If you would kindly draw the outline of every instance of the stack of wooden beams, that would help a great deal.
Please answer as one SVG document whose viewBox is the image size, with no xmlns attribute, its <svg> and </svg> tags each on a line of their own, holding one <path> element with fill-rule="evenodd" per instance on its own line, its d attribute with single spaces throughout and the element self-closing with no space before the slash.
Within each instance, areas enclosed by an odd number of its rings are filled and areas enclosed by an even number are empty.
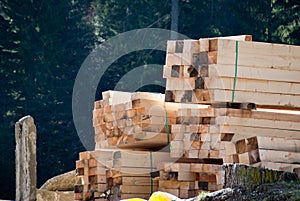
<svg viewBox="0 0 300 201">
<path fill-rule="evenodd" d="M 181 108 L 178 109 L 178 113 L 177 124 L 172 125 L 172 137 L 170 155 L 173 158 L 186 158 L 190 159 L 194 158 L 203 159 L 222 159 L 224 163 L 237 163 L 263 165 L 267 167 L 272 167 L 269 162 L 277 162 L 281 161 L 283 167 L 292 166 L 285 164 L 295 163 L 299 163 L 300 159 L 297 146 L 300 139 L 300 114 L 289 114 L 277 112 L 270 112 L 254 110 L 246 110 L 227 108 L 214 108 L 210 106 L 203 108 L 197 107 L 193 104 L 181 104 Z M 277 159 L 272 161 L 267 160 L 266 154 L 279 152 L 282 154 L 276 154 Z M 292 155 L 290 161 L 284 156 Z M 261 148 L 260 152 L 257 150 Z"/>
<path fill-rule="evenodd" d="M 95 151 L 80 153 L 80 159 L 76 162 L 77 174 L 81 179 L 81 183 L 75 186 L 75 200 L 87 200 L 93 198 L 100 201 L 102 194 L 109 190 L 109 201 L 136 197 L 148 199 L 151 193 L 156 190 L 166 191 L 181 198 L 193 197 L 203 190 L 214 191 L 222 188 L 222 163 L 238 163 L 292 172 L 296 169 L 300 169 L 300 111 L 294 112 L 274 109 L 288 109 L 299 110 L 300 106 L 300 47 L 294 46 L 253 42 L 251 36 L 246 35 L 237 37 L 213 38 L 194 40 L 168 41 L 166 62 L 163 77 L 168 79 L 165 94 L 138 92 L 133 93 L 114 91 L 102 92 L 103 99 L 94 103 L 93 124 L 95 131 Z M 157 179 L 153 179 L 155 171 L 159 172 Z"/>
<path fill-rule="evenodd" d="M 79 160 L 76 161 L 76 176 L 80 178 L 81 182 L 80 183 L 75 185 L 74 194 L 75 192 L 75 199 L 76 201 L 87 200 L 91 198 L 92 197 L 99 197 L 99 201 L 101 201 L 100 197 L 102 193 L 106 191 L 109 186 L 112 186 L 112 181 L 106 178 L 107 171 L 107 167 L 103 164 L 100 163 L 96 158 L 97 153 L 95 152 L 91 152 L 87 151 L 85 152 L 81 152 L 79 155 Z M 102 199 L 103 201 L 106 199 Z"/>
<path fill-rule="evenodd" d="M 96 148 L 105 148 L 115 146 L 122 148 L 149 148 L 166 146 L 170 139 L 168 133 L 170 129 L 170 125 L 175 123 L 176 111 L 168 109 L 168 108 L 164 102 L 164 94 L 140 92 L 131 93 L 115 91 L 107 91 L 102 93 L 104 100 L 96 101 L 94 105 L 93 118 L 93 123 L 95 131 L 95 138 Z"/>
<path fill-rule="evenodd" d="M 162 191 L 170 193 L 178 197 L 183 198 L 190 198 L 196 196 L 199 192 L 204 191 L 214 191 L 222 189 L 222 165 L 211 164 L 189 163 L 163 163 L 159 165 L 162 167 L 160 173 L 159 184 L 158 189 Z"/>
<path fill-rule="evenodd" d="M 156 191 L 158 188 L 158 181 L 151 178 L 151 173 L 159 171 L 157 170 L 158 164 L 162 161 L 171 161 L 168 152 L 133 151 L 129 150 L 100 149 L 92 152 L 80 152 L 80 160 L 76 161 L 76 166 L 77 176 L 81 178 L 81 184 L 77 184 L 75 188 L 75 200 L 87 200 L 92 198 L 100 201 L 106 192 L 109 196 L 109 200 L 116 200 L 137 197 L 148 199 L 152 192 Z"/>
<path fill-rule="evenodd" d="M 170 154 L 172 158 L 178 158 L 182 157 L 189 158 L 205 158 L 216 159 L 220 158 L 219 153 L 220 141 L 224 138 L 223 134 L 219 133 L 213 133 L 210 131 L 214 128 L 211 127 L 215 125 L 215 119 L 214 108 L 205 106 L 203 107 L 197 107 L 191 104 L 181 104 L 178 110 L 178 115 L 176 119 L 176 124 L 172 125 L 172 137 Z"/>
<path fill-rule="evenodd" d="M 250 102 L 259 105 L 264 105 L 280 107 L 300 107 L 300 47 L 296 46 L 246 41 L 252 38 L 245 36 L 246 37 L 233 38 L 241 41 L 237 41 L 226 38 L 220 38 L 193 40 L 188 40 L 168 41 L 166 63 L 163 76 L 167 78 L 166 89 L 166 101 L 171 102 L 202 103 L 206 104 L 232 102 Z"/>
<path fill-rule="evenodd" d="M 236 162 L 249 165 L 262 167 L 266 168 L 270 168 L 276 170 L 283 170 L 289 172 L 293 172 L 295 168 L 300 168 L 300 140 L 298 139 L 287 138 L 279 137 L 266 137 L 256 136 L 249 138 L 239 140 L 233 143 L 234 145 L 232 151 L 233 156 L 236 154 Z"/>
</svg>

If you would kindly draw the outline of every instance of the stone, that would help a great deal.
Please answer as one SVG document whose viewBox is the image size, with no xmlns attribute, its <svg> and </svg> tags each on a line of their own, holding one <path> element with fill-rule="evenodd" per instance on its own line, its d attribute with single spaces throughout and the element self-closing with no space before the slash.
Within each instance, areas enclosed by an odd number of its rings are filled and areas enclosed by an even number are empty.
<svg viewBox="0 0 300 201">
<path fill-rule="evenodd" d="M 74 192 L 72 191 L 49 191 L 45 189 L 41 189 L 37 190 L 37 201 L 74 201 Z"/>
<path fill-rule="evenodd" d="M 76 174 L 74 169 L 73 171 L 68 172 L 54 177 L 48 180 L 44 183 L 40 189 L 45 189 L 51 191 L 73 191 L 76 183 L 79 183 L 80 178 L 76 178 Z"/>
</svg>

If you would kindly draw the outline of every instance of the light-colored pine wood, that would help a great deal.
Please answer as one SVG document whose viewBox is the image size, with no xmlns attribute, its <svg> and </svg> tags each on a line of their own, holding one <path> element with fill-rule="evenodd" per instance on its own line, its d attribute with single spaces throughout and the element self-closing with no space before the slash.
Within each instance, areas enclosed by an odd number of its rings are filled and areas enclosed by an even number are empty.
<svg viewBox="0 0 300 201">
<path fill-rule="evenodd" d="M 300 122 L 300 114 L 293 113 L 289 113 L 289 111 L 281 113 L 279 110 L 266 111 L 260 110 L 244 110 L 238 109 L 222 108 L 218 108 L 214 110 L 215 112 L 214 116 L 226 116 L 235 117 L 246 118 L 263 119 L 272 120 L 283 121 L 296 122 Z"/>
<path fill-rule="evenodd" d="M 191 90 L 195 89 L 195 82 L 196 78 L 184 78 L 186 79 L 178 78 L 169 78 L 166 83 L 166 88 L 169 90 Z"/>
<path fill-rule="evenodd" d="M 196 179 L 196 173 L 189 172 L 179 171 L 178 174 L 178 180 L 181 181 L 195 181 Z"/>
<path fill-rule="evenodd" d="M 151 196 L 150 195 L 149 193 L 145 193 L 142 192 L 138 193 L 122 193 L 120 199 L 127 199 L 136 198 L 147 199 Z"/>
<path fill-rule="evenodd" d="M 151 188 L 154 192 L 159 188 L 156 186 L 152 186 L 152 189 L 151 186 L 149 185 L 144 186 L 140 185 L 121 185 L 120 188 L 122 193 L 128 194 L 145 193 L 150 194 L 151 192 Z"/>
<path fill-rule="evenodd" d="M 238 45 L 239 50 L 238 57 L 238 61 L 239 65 L 244 65 L 256 67 L 269 67 L 286 69 L 290 69 L 299 70 L 299 66 L 297 65 L 297 61 L 299 64 L 300 54 L 300 50 L 299 46 L 293 46 L 287 45 L 266 43 L 256 42 L 244 42 L 240 41 Z M 235 41 L 229 40 L 218 39 L 218 62 L 221 63 L 234 64 L 235 60 Z"/>
<path fill-rule="evenodd" d="M 178 181 L 174 180 L 159 180 L 159 188 L 163 188 L 178 189 L 186 189 L 190 190 L 195 189 L 195 182 Z"/>
<path fill-rule="evenodd" d="M 234 101 L 237 102 L 249 102 L 264 106 L 265 105 L 273 106 L 277 107 L 280 106 L 284 108 L 299 108 L 300 106 L 300 97 L 299 95 L 275 94 L 259 92 L 245 91 L 235 91 Z M 231 102 L 232 98 L 232 91 L 230 90 L 212 90 L 208 91 L 204 90 L 196 90 L 196 92 L 200 93 L 200 97 L 196 97 L 193 101 L 195 103 L 202 103 L 206 104 L 213 103 Z M 204 102 L 203 97 L 207 92 L 209 98 L 205 100 Z M 179 101 L 181 100 L 180 98 Z"/>
<path fill-rule="evenodd" d="M 270 150 L 282 151 L 295 152 L 300 152 L 300 140 L 283 138 L 284 137 L 265 137 L 257 136 L 258 147 L 261 149 Z"/>
<path fill-rule="evenodd" d="M 172 142 L 171 140 L 170 147 L 170 157 L 173 158 L 178 158 L 182 157 L 184 153 L 183 142 L 184 141 L 173 140 Z"/>
<path fill-rule="evenodd" d="M 190 167 L 190 171 L 193 172 L 198 173 L 196 172 L 211 173 L 215 174 L 222 171 L 222 165 L 208 164 L 191 163 Z"/>
<path fill-rule="evenodd" d="M 279 129 L 294 130 L 300 130 L 300 123 L 298 122 L 281 121 L 275 120 L 260 119 L 246 118 L 242 118 L 226 116 L 218 116 L 220 117 L 216 117 L 216 124 L 223 125 L 235 125 L 252 126 L 264 128 L 271 128 L 275 129 L 275 128 Z"/>
<path fill-rule="evenodd" d="M 140 185 L 144 186 L 151 185 L 151 184 L 152 183 L 153 187 L 154 185 L 156 186 L 158 185 L 158 181 L 153 180 L 151 178 L 149 177 L 124 177 L 123 175 L 122 180 L 122 184 L 125 185 Z M 151 182 L 151 180 L 153 181 Z"/>
<path fill-rule="evenodd" d="M 267 80 L 261 80 L 249 79 L 237 78 L 236 84 L 236 90 L 241 91 L 254 91 L 272 93 L 292 94 L 300 94 L 300 83 L 284 82 L 273 81 Z M 204 78 L 205 80 L 205 85 L 206 89 L 221 89 L 232 90 L 233 88 L 234 79 L 233 78 L 225 77 L 210 77 L 208 78 Z M 171 85 L 172 87 L 172 79 L 173 78 L 169 78 L 167 82 L 167 88 Z M 191 88 L 194 85 L 190 85 Z M 174 88 L 175 91 L 178 88 Z"/>
<path fill-rule="evenodd" d="M 185 199 L 193 197 L 195 197 L 197 194 L 195 190 L 185 189 L 180 189 L 179 197 Z"/>
<path fill-rule="evenodd" d="M 223 125 L 219 127 L 215 127 L 215 126 L 210 128 L 210 132 L 216 133 L 217 132 L 232 133 L 236 133 L 235 134 L 232 139 L 232 141 L 235 141 L 246 138 L 256 136 L 277 137 L 279 136 L 284 137 L 298 139 L 300 139 L 300 136 L 299 131 L 287 130 L 268 128 L 256 127 L 255 125 L 245 126 L 241 125 Z"/>
<path fill-rule="evenodd" d="M 176 41 L 174 40 L 168 40 L 167 43 L 167 53 L 175 53 L 176 47 Z"/>
<path fill-rule="evenodd" d="M 170 156 L 168 152 L 160 152 L 142 151 L 141 151 L 121 150 L 116 154 L 118 158 L 113 159 L 119 161 L 121 166 L 124 167 L 145 167 L 149 168 L 151 167 L 156 168 L 158 163 L 162 161 L 168 162 L 172 160 L 171 159 Z"/>
<path fill-rule="evenodd" d="M 291 163 L 289 164 L 296 163 L 300 163 L 300 152 L 289 152 L 285 151 L 269 150 L 264 150 L 260 149 L 259 152 L 261 161 L 268 162 L 272 162 L 287 163 Z"/>
<path fill-rule="evenodd" d="M 200 51 L 200 41 L 198 40 L 184 40 L 183 53 L 199 53 Z"/>
<path fill-rule="evenodd" d="M 164 163 L 164 170 L 168 172 L 189 172 L 190 168 L 190 164 L 186 163 Z"/>
<path fill-rule="evenodd" d="M 239 78 L 248 79 L 267 80 L 271 81 L 292 82 L 299 83 L 299 78 L 300 72 L 298 71 L 290 71 L 278 69 L 265 68 L 245 67 L 238 67 L 237 72 L 237 77 Z M 234 65 L 218 64 L 210 64 L 208 68 L 208 71 L 209 77 L 229 77 L 234 78 L 235 74 L 235 69 Z"/>
</svg>

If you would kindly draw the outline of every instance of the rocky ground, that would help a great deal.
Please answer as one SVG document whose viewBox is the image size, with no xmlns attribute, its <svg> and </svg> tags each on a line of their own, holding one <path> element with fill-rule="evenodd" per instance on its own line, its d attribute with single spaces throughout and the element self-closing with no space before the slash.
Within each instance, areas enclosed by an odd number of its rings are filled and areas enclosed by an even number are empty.
<svg viewBox="0 0 300 201">
<path fill-rule="evenodd" d="M 226 189 L 222 191 L 218 194 L 216 193 L 208 194 L 202 193 L 194 200 L 197 201 L 253 201 L 300 201 L 300 181 L 292 181 L 290 182 L 279 182 L 263 184 L 253 188 L 254 189 L 238 188 L 230 189 Z"/>
<path fill-rule="evenodd" d="M 229 188 L 224 189 L 218 192 L 210 193 L 201 193 L 198 197 L 189 199 L 187 200 L 192 201 L 255 201 L 300 201 L 300 180 L 296 180 L 298 181 L 268 183 L 259 185 L 252 188 L 248 187 L 248 188 L 243 187 Z M 38 190 L 37 195 L 37 201 L 73 201 L 74 197 L 73 189 L 74 183 L 76 183 L 75 171 L 72 171 L 53 178 L 48 181 Z"/>
</svg>

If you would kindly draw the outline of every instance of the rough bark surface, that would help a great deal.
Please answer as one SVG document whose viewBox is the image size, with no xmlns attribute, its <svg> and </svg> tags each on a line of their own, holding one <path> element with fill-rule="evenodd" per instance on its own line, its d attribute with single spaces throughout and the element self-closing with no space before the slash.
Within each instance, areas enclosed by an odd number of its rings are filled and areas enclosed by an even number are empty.
<svg viewBox="0 0 300 201">
<path fill-rule="evenodd" d="M 15 125 L 16 153 L 15 151 L 16 157 L 16 201 L 35 201 L 36 199 L 36 139 L 36 127 L 34 123 L 34 119 L 30 116 L 25 116 L 18 121 Z"/>
<path fill-rule="evenodd" d="M 255 167 L 239 164 L 230 164 L 228 165 L 224 165 L 223 168 L 223 187 L 226 188 L 241 187 L 252 188 L 265 183 L 272 183 L 280 181 L 288 181 L 297 180 L 297 174 L 288 172 L 274 170 Z"/>
</svg>

